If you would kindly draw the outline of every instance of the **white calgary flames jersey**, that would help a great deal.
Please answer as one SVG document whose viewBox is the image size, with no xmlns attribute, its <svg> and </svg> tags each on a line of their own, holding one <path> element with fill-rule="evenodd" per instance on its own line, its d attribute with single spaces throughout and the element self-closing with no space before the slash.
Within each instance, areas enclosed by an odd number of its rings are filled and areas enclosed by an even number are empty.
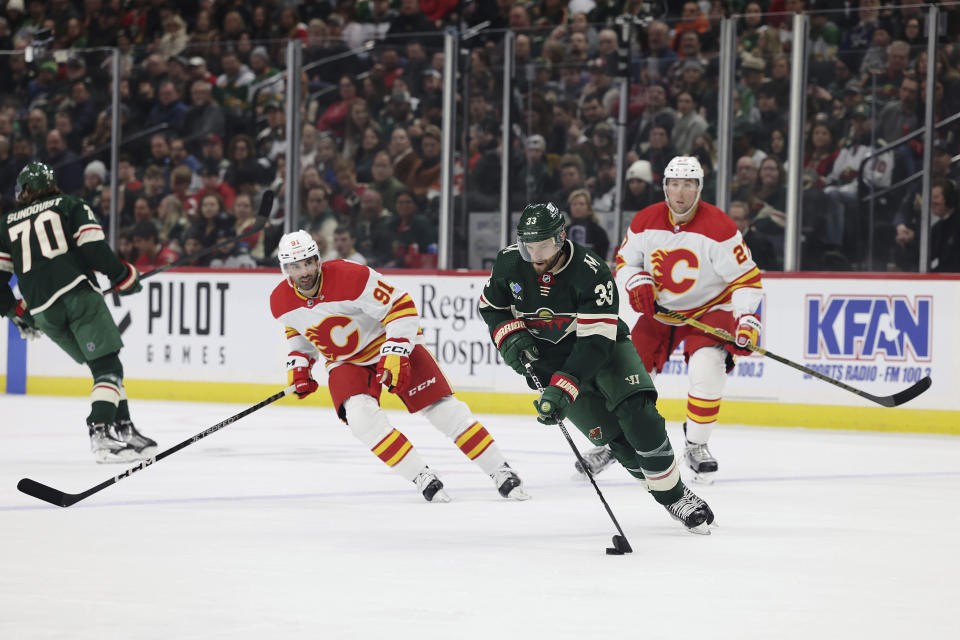
<svg viewBox="0 0 960 640">
<path fill-rule="evenodd" d="M 756 311 L 762 296 L 760 273 L 735 223 L 721 210 L 715 206 L 701 201 L 693 220 L 685 224 L 674 224 L 665 202 L 654 204 L 638 212 L 634 217 L 616 257 L 616 281 L 622 286 L 636 273 L 645 271 L 651 274 L 655 282 L 657 301 L 663 307 L 696 318 L 712 310 L 727 310 L 738 316 Z M 657 316 L 663 323 L 680 324 L 674 320 Z"/>
<path fill-rule="evenodd" d="M 291 354 L 299 354 L 312 361 L 322 357 L 328 370 L 344 363 L 366 365 L 378 362 L 380 347 L 386 339 L 405 338 L 413 345 L 419 331 L 419 315 L 409 294 L 369 267 L 342 260 L 334 260 L 321 263 L 321 284 L 315 297 L 309 298 L 302 295 L 286 280 L 276 286 L 270 297 L 271 310 L 274 316 L 284 324 Z"/>
</svg>

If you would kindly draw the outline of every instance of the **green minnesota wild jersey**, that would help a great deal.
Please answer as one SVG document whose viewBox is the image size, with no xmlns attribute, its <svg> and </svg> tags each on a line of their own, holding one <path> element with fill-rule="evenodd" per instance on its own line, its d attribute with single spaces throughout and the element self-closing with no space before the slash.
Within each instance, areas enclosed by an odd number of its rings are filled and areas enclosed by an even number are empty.
<svg viewBox="0 0 960 640">
<path fill-rule="evenodd" d="M 115 277 L 125 269 L 104 241 L 104 232 L 91 208 L 79 198 L 67 195 L 54 195 L 0 216 L 0 271 L 16 274 L 21 293 L 32 313 L 42 312 L 66 292 L 79 285 L 96 287 L 93 268 Z"/>
<path fill-rule="evenodd" d="M 559 370 L 585 380 L 594 377 L 612 355 L 615 342 L 629 339 L 629 332 L 624 322 L 618 318 L 619 305 L 617 288 L 608 266 L 597 254 L 583 246 L 567 240 L 563 249 L 567 258 L 559 269 L 538 276 L 531 264 L 523 259 L 516 244 L 500 251 L 480 299 L 479 310 L 497 346 L 519 320 L 537 341 L 541 356 L 535 365 L 537 369 L 552 372 Z"/>
</svg>

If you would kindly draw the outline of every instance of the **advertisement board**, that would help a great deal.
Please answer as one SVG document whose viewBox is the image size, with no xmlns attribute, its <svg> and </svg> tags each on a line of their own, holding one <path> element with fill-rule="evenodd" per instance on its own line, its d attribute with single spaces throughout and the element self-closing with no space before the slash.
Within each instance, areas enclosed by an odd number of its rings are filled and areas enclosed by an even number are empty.
<svg viewBox="0 0 960 640">
<path fill-rule="evenodd" d="M 953 391 L 959 378 L 960 348 L 955 332 L 960 278 L 897 278 L 798 276 L 790 274 L 765 274 L 761 310 L 763 347 L 830 377 L 878 395 L 893 394 L 928 374 L 935 380 L 931 389 L 910 403 L 909 409 L 960 412 L 960 396 Z M 285 383 L 284 358 L 286 351 L 282 328 L 269 312 L 269 294 L 282 279 L 276 271 L 173 271 L 145 280 L 143 293 L 125 298 L 109 296 L 108 303 L 126 343 L 122 355 L 126 376 L 129 381 L 150 381 L 152 388 L 163 389 L 165 384 L 231 385 L 244 384 L 276 385 Z M 385 277 L 410 293 L 421 315 L 423 339 L 457 390 L 484 395 L 484 412 L 501 410 L 496 398 L 512 394 L 530 394 L 522 379 L 502 363 L 477 310 L 477 300 L 486 280 L 485 272 L 447 273 L 390 271 Z M 768 417 L 778 406 L 871 407 L 860 397 L 764 357 L 739 357 L 727 380 L 724 403 L 735 406 L 739 403 L 765 405 Z M 86 368 L 71 362 L 49 339 L 32 342 L 27 350 L 28 384 L 46 377 L 88 379 Z M 686 364 L 679 348 L 655 382 L 662 399 L 680 402 L 687 396 Z M 636 318 L 628 304 L 621 304 L 621 315 L 630 327 Z M 320 365 L 314 371 L 322 385 L 327 377 Z"/>
</svg>

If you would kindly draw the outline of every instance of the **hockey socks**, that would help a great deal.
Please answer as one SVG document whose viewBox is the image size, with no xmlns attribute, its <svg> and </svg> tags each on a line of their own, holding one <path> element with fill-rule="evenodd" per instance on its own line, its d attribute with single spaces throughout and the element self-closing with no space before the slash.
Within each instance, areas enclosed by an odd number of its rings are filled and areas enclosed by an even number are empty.
<svg viewBox="0 0 960 640">
<path fill-rule="evenodd" d="M 87 418 L 87 423 L 111 424 L 115 421 L 122 394 L 122 383 L 123 369 L 116 352 L 109 355 L 88 362 L 94 381 L 91 393 L 91 411 Z"/>
</svg>

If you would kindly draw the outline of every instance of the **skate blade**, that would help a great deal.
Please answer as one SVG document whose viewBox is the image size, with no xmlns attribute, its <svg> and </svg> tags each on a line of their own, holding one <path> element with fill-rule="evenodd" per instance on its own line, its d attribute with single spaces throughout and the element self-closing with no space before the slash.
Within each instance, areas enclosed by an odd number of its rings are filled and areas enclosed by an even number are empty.
<svg viewBox="0 0 960 640">
<path fill-rule="evenodd" d="M 125 449 L 118 452 L 113 452 L 99 451 L 94 453 L 95 459 L 98 464 L 114 464 L 140 461 L 148 458 L 138 453 L 132 449 Z"/>
<path fill-rule="evenodd" d="M 689 469 L 692 481 L 698 484 L 705 485 L 713 485 L 716 480 L 716 476 L 718 472 L 699 472 Z"/>
<path fill-rule="evenodd" d="M 525 491 L 521 486 L 517 486 L 504 498 L 506 499 L 516 501 L 525 501 L 531 499 L 532 496 Z"/>
<path fill-rule="evenodd" d="M 439 489 L 428 502 L 435 503 L 448 503 L 452 501 L 451 495 L 447 494 L 445 490 Z"/>
<path fill-rule="evenodd" d="M 688 526 L 687 531 L 694 534 L 703 535 L 711 535 L 711 526 L 705 522 L 695 527 L 689 528 Z"/>
</svg>

